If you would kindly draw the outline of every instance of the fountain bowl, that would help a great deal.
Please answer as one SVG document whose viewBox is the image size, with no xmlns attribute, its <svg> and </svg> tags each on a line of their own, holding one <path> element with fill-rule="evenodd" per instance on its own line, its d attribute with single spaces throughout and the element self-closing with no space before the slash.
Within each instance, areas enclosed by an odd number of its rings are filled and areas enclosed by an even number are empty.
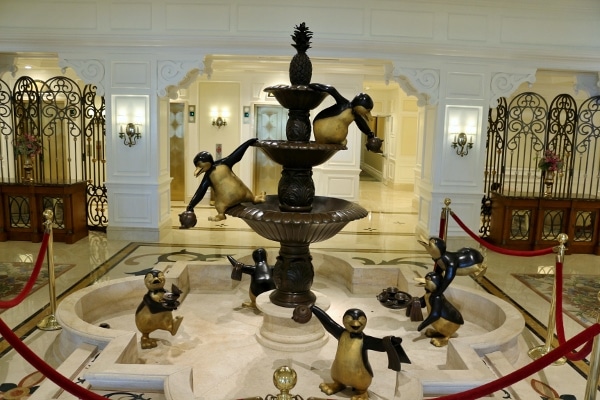
<svg viewBox="0 0 600 400">
<path fill-rule="evenodd" d="M 297 168 L 309 168 L 320 165 L 328 160 L 339 151 L 348 149 L 345 145 L 337 144 L 324 144 L 313 142 L 307 142 L 280 140 L 261 140 L 252 145 L 259 148 L 273 161 L 281 165 Z"/>
<path fill-rule="evenodd" d="M 280 105 L 289 110 L 311 110 L 319 106 L 328 94 L 324 92 L 316 91 L 309 87 L 304 85 L 276 85 L 265 88 L 264 91 L 273 95 L 279 103 Z"/>
<path fill-rule="evenodd" d="M 281 211 L 277 195 L 268 195 L 265 202 L 256 204 L 248 203 L 242 203 L 227 209 L 226 214 L 243 219 L 256 233 L 267 239 L 279 242 L 300 243 L 313 243 L 326 240 L 334 236 L 350 222 L 368 216 L 368 211 L 359 205 L 342 199 L 327 197 L 315 196 L 312 205 L 312 210 L 308 212 L 291 212 Z"/>
</svg>

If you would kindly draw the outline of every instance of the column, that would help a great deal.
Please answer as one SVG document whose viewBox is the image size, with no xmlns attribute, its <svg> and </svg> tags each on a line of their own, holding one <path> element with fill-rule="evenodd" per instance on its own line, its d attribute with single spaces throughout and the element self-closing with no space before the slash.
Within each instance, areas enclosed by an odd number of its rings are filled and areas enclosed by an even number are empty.
<svg viewBox="0 0 600 400">
<path fill-rule="evenodd" d="M 106 184 L 108 197 L 108 222 L 107 236 L 109 240 L 160 241 L 171 229 L 169 154 L 168 127 L 169 98 L 177 98 L 177 88 L 190 84 L 202 70 L 202 61 L 194 60 L 178 61 L 162 60 L 158 54 L 106 54 L 104 58 L 86 59 L 80 55 L 61 55 L 61 66 L 74 68 L 80 77 L 98 87 L 98 94 L 104 95 L 106 103 Z"/>
<path fill-rule="evenodd" d="M 394 77 L 408 94 L 417 96 L 419 108 L 419 146 L 415 189 L 417 196 L 419 219 L 416 232 L 419 236 L 439 236 L 440 215 L 446 198 L 452 199 L 451 209 L 474 233 L 479 231 L 481 202 L 484 195 L 484 173 L 486 156 L 487 117 L 490 107 L 495 107 L 498 98 L 510 95 L 522 82 L 535 80 L 535 71 L 496 72 L 500 69 L 493 65 L 471 64 L 448 64 L 433 69 L 395 66 Z M 455 223 L 448 221 L 448 235 L 466 237 L 466 233 Z"/>
</svg>

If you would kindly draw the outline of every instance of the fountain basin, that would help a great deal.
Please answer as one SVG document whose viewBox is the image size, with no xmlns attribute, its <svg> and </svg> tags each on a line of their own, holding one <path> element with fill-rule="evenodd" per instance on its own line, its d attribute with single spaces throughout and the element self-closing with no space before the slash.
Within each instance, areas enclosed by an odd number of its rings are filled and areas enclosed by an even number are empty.
<svg viewBox="0 0 600 400">
<path fill-rule="evenodd" d="M 368 216 L 368 211 L 359 205 L 342 199 L 316 196 L 312 204 L 312 210 L 308 212 L 280 212 L 278 196 L 268 195 L 264 203 L 255 204 L 249 203 L 242 203 L 227 209 L 226 214 L 243 219 L 255 232 L 267 239 L 279 242 L 304 243 L 313 243 L 326 240 L 334 236 L 350 222 Z"/>
<path fill-rule="evenodd" d="M 338 342 L 321 336 L 314 340 L 322 345 L 309 350 L 285 351 L 264 347 L 260 337 L 270 333 L 288 336 L 286 330 L 290 326 L 265 326 L 265 316 L 238 307 L 247 293 L 247 286 L 214 290 L 215 284 L 229 278 L 230 264 L 213 265 L 215 273 L 220 271 L 218 282 L 206 277 L 207 262 L 179 261 L 154 265 L 158 269 L 165 269 L 170 281 L 180 283 L 188 292 L 176 314 L 185 316 L 177 336 L 161 330 L 152 335 L 161 340 L 157 349 L 140 350 L 134 322 L 135 309 L 146 290 L 141 277 L 123 278 L 90 286 L 67 297 L 58 306 L 57 317 L 63 328 L 58 340 L 68 355 L 84 343 L 103 349 L 93 363 L 82 370 L 82 375 L 93 389 L 155 391 L 162 392 L 167 400 L 199 398 L 224 400 L 272 392 L 271 369 L 287 363 L 297 370 L 299 383 L 294 392 L 305 396 L 323 397 L 318 387 L 328 373 Z M 437 395 L 454 393 L 484 384 L 494 379 L 495 365 L 484 366 L 482 358 L 492 356 L 486 362 L 495 361 L 511 368 L 519 354 L 525 354 L 518 341 L 524 326 L 524 320 L 518 311 L 504 301 L 482 291 L 456 285 L 449 287 L 447 294 L 464 316 L 466 323 L 446 348 L 434 348 L 416 328 L 419 322 L 411 322 L 403 312 L 391 310 L 381 306 L 373 294 L 367 297 L 348 294 L 347 289 L 327 279 L 319 279 L 319 292 L 333 300 L 329 312 L 337 321 L 347 308 L 358 307 L 369 313 L 368 333 L 377 337 L 393 334 L 401 337 L 412 364 L 403 365 L 403 371 L 399 373 L 387 369 L 387 360 L 382 353 L 371 352 L 369 356 L 375 375 L 370 391 L 380 397 L 396 400 L 405 399 L 408 392 L 404 384 L 408 379 L 420 388 L 421 395 L 409 398 L 417 400 Z M 368 270 L 370 275 L 386 274 L 389 267 L 363 265 L 350 258 L 348 268 Z M 317 272 L 330 267 L 331 256 L 316 265 Z M 409 272 L 402 280 L 410 283 L 413 273 L 394 267 L 397 273 Z M 422 288 L 400 287 L 414 295 L 422 293 Z M 193 281 L 204 283 L 213 290 L 198 290 Z M 41 387 L 32 398 L 47 399 Z M 112 328 L 106 329 L 97 326 L 102 322 L 109 322 Z M 355 283 L 348 281 L 342 286 L 351 287 Z M 298 324 L 297 329 L 307 329 L 306 325 Z"/>
</svg>

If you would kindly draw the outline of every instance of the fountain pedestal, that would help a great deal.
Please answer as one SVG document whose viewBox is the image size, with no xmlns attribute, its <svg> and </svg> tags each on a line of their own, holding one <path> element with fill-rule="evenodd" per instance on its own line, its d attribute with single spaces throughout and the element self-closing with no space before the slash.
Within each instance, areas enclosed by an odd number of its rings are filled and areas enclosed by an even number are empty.
<svg viewBox="0 0 600 400">
<path fill-rule="evenodd" d="M 263 314 L 263 320 L 262 324 L 257 332 L 257 340 L 264 346 L 275 350 L 295 352 L 296 351 L 305 351 L 321 347 L 326 343 L 329 337 L 321 324 L 317 318 L 312 318 L 307 324 L 299 324 L 292 319 L 292 314 L 295 309 L 282 307 L 272 303 L 271 297 L 273 291 L 260 294 L 256 300 L 256 306 Z M 324 310 L 328 310 L 331 304 L 329 298 L 318 292 L 315 293 L 316 299 L 316 305 Z"/>
</svg>

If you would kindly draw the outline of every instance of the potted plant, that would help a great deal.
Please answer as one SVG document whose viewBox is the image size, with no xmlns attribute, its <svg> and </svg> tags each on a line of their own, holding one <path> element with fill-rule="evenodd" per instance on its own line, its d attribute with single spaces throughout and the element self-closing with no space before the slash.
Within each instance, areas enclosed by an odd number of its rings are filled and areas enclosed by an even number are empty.
<svg viewBox="0 0 600 400">
<path fill-rule="evenodd" d="M 544 197 L 551 197 L 552 193 L 552 187 L 554 182 L 554 178 L 556 173 L 561 171 L 563 166 L 563 162 L 561 158 L 556 154 L 554 150 L 546 149 L 543 156 L 538 163 L 538 168 L 541 169 L 544 177 L 544 183 L 546 187 L 544 193 Z"/>
<path fill-rule="evenodd" d="M 26 182 L 33 182 L 33 162 L 36 156 L 42 152 L 43 147 L 40 137 L 26 132 L 16 135 L 14 142 L 14 148 L 15 154 L 22 157 L 24 174 L 23 181 Z"/>
</svg>

